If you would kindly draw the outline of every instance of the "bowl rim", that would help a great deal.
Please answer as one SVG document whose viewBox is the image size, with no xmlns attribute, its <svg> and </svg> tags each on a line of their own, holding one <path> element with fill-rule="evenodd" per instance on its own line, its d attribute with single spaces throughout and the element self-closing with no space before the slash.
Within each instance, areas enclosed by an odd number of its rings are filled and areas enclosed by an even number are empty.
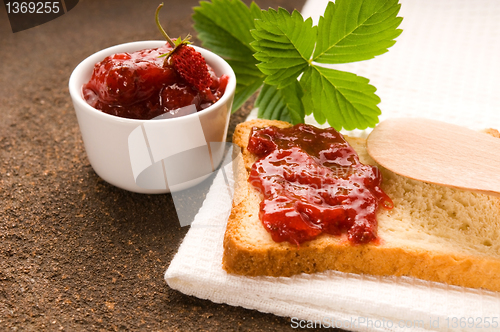
<svg viewBox="0 0 500 332">
<path fill-rule="evenodd" d="M 137 51 L 149 48 L 156 48 L 164 45 L 167 41 L 157 40 L 146 40 L 144 41 L 136 41 L 119 44 L 105 48 L 90 55 L 80 62 L 71 73 L 68 84 L 70 94 L 74 102 L 79 104 L 85 111 L 93 113 L 97 116 L 101 116 L 104 120 L 140 124 L 154 119 L 131 119 L 105 113 L 89 105 L 83 97 L 82 89 L 83 85 L 78 84 L 85 72 L 87 66 L 93 66 L 108 56 L 116 53 Z M 212 105 L 198 112 L 174 118 L 158 119 L 153 121 L 160 123 L 166 121 L 172 122 L 185 120 L 207 114 L 215 110 L 221 105 L 226 104 L 230 98 L 233 98 L 236 88 L 236 76 L 232 68 L 227 61 L 218 55 L 204 48 L 194 45 L 190 45 L 202 54 L 208 64 L 212 66 L 213 63 L 217 63 L 217 66 L 223 68 L 221 75 L 229 75 L 229 81 L 222 97 Z M 126 51 L 122 49 L 130 49 Z"/>
</svg>

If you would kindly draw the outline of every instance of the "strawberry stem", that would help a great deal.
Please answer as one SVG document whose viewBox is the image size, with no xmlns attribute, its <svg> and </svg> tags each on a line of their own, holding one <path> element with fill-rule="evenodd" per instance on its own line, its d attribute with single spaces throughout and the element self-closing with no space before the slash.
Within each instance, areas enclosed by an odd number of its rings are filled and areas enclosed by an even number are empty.
<svg viewBox="0 0 500 332">
<path fill-rule="evenodd" d="M 176 45 L 175 44 L 168 35 L 162 27 L 159 21 L 159 12 L 162 7 L 165 4 L 161 3 L 156 10 L 155 16 L 155 20 L 158 28 L 172 48 L 175 48 Z"/>
</svg>

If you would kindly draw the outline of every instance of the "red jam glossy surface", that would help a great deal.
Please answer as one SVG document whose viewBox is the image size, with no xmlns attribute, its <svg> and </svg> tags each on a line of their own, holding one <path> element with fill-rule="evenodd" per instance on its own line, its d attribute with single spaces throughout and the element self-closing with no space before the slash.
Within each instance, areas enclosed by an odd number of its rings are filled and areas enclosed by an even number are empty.
<svg viewBox="0 0 500 332">
<path fill-rule="evenodd" d="M 224 75 L 218 78 L 211 68 L 207 65 L 212 77 L 212 85 L 205 91 L 198 91 L 184 80 L 171 65 L 165 64 L 165 57 L 158 57 L 170 51 L 171 47 L 167 44 L 161 48 L 147 49 L 131 53 L 120 53 L 109 56 L 95 65 L 90 81 L 84 85 L 82 90 L 84 98 L 91 106 L 106 113 L 126 118 L 137 119 L 150 119 L 168 112 L 172 112 L 179 108 L 193 104 L 197 111 L 207 108 L 221 98 L 224 93 L 229 76 Z"/>
<path fill-rule="evenodd" d="M 375 166 L 365 165 L 360 162 L 357 154 L 354 150 L 334 128 L 320 129 L 309 125 L 300 124 L 283 130 L 273 126 L 261 129 L 253 128 L 247 149 L 260 158 L 252 167 L 248 181 L 264 196 L 260 206 L 260 218 L 275 242 L 287 241 L 296 245 L 313 239 L 323 233 L 338 235 L 346 233 L 349 241 L 354 244 L 368 243 L 377 239 L 377 225 L 376 214 L 380 205 L 388 209 L 392 208 L 393 203 L 380 187 L 382 180 L 381 174 Z"/>
</svg>

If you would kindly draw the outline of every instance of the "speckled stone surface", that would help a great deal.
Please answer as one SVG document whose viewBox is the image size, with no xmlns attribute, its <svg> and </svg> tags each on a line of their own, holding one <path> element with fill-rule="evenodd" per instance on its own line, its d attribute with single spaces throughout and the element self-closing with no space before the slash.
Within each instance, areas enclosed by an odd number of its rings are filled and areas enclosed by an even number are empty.
<svg viewBox="0 0 500 332">
<path fill-rule="evenodd" d="M 107 1 L 85 0 L 65 15 L 43 25 L 13 34 L 10 28 L 4 6 L 0 6 L 0 323 L 0 331 L 116 331 L 136 330 L 147 331 L 293 331 L 289 319 L 219 304 L 187 296 L 169 288 L 163 279 L 163 275 L 188 229 L 179 226 L 171 195 L 134 194 L 111 186 L 97 176 L 88 162 L 67 87 L 69 77 L 74 67 L 87 56 L 106 47 L 130 41 L 161 39 L 154 22 L 154 13 L 159 1 Z M 161 14 L 164 26 L 173 36 L 195 34 L 190 16 L 197 1 L 168 0 Z M 269 0 L 256 2 L 263 8 L 282 6 L 290 10 L 302 8 L 303 0 Z M 251 107 L 249 103 L 232 116 L 230 134 L 237 123 L 243 120 Z"/>
</svg>

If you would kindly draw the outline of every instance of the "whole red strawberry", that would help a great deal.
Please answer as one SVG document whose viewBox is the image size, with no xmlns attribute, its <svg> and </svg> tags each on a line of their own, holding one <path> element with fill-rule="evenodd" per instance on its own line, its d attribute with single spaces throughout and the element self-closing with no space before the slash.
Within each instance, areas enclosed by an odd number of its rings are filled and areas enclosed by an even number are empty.
<svg viewBox="0 0 500 332">
<path fill-rule="evenodd" d="M 208 68 L 204 57 L 192 47 L 188 46 L 191 42 L 189 40 L 191 36 L 189 35 L 183 39 L 179 38 L 172 40 L 167 34 L 161 26 L 158 15 L 159 11 L 163 5 L 163 3 L 157 8 L 156 15 L 156 22 L 159 29 L 166 39 L 172 48 L 172 51 L 166 54 L 165 66 L 171 64 L 181 77 L 189 84 L 200 92 L 203 92 L 212 86 L 212 76 Z"/>
<path fill-rule="evenodd" d="M 211 74 L 208 70 L 204 57 L 192 47 L 182 44 L 171 54 L 170 59 L 171 63 L 180 75 L 183 78 L 200 92 L 205 90 L 211 86 L 212 82 Z"/>
</svg>

